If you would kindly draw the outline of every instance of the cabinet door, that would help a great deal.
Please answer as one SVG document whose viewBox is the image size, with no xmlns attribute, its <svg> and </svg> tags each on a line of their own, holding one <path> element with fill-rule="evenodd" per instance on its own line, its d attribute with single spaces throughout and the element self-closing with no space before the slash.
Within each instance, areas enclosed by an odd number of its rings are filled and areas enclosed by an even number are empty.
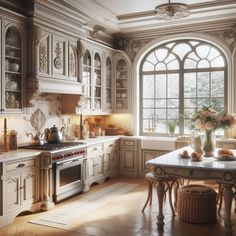
<svg viewBox="0 0 236 236">
<path fill-rule="evenodd" d="M 104 111 L 107 112 L 111 112 L 112 108 L 112 65 L 111 56 L 107 56 L 106 59 L 105 75 L 104 86 L 105 99 L 102 100 L 105 102 L 104 107 Z"/>
<path fill-rule="evenodd" d="M 110 166 L 111 172 L 118 172 L 119 168 L 119 152 L 120 151 L 116 150 L 114 151 L 109 155 L 111 156 L 110 159 Z"/>
<path fill-rule="evenodd" d="M 107 176 L 108 176 L 111 170 L 111 160 L 110 162 L 111 158 L 111 153 L 105 153 L 104 156 L 104 175 Z"/>
<path fill-rule="evenodd" d="M 20 174 L 13 174 L 15 175 L 10 175 L 6 176 L 5 181 L 5 194 L 4 192 L 5 198 L 5 210 L 8 211 L 15 210 L 20 207 L 20 187 L 21 189 L 20 182 Z"/>
<path fill-rule="evenodd" d="M 137 151 L 135 150 L 122 149 L 121 151 L 120 160 L 120 170 L 123 171 L 132 172 L 136 172 L 137 170 Z"/>
<path fill-rule="evenodd" d="M 86 179 L 94 179 L 103 175 L 103 155 L 99 154 L 100 155 L 91 156 L 91 154 L 88 158 L 87 163 L 88 167 L 87 170 L 87 174 Z"/>
<path fill-rule="evenodd" d="M 26 72 L 25 69 L 25 41 L 26 39 L 25 34 L 24 27 L 19 24 L 6 23 L 6 26 L 4 36 L 4 51 L 3 49 L 4 61 L 5 63 L 3 67 L 4 72 L 3 75 L 2 87 L 3 91 L 2 96 L 3 96 L 2 101 L 2 111 L 5 113 L 21 113 L 23 109 L 23 88 L 24 86 L 23 79 Z"/>
<path fill-rule="evenodd" d="M 130 76 L 131 78 L 130 71 L 128 60 L 123 56 L 121 55 L 117 56 L 116 57 L 116 58 L 114 66 L 115 74 L 114 93 L 114 106 L 113 110 L 116 112 L 130 112 L 131 108 L 130 103 L 131 105 L 131 95 L 130 90 L 131 92 L 130 85 Z"/>
<path fill-rule="evenodd" d="M 21 201 L 22 205 L 31 204 L 37 201 L 39 196 L 37 182 L 38 184 L 37 178 L 38 174 L 36 170 L 30 170 L 21 174 Z"/>
</svg>

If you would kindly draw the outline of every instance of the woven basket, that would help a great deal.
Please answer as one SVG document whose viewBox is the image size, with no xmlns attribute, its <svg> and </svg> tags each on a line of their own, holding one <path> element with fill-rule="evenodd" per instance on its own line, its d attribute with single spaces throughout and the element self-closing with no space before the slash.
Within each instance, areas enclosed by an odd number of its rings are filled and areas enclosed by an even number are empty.
<svg viewBox="0 0 236 236">
<path fill-rule="evenodd" d="M 212 223 L 216 221 L 216 197 L 217 195 L 215 191 L 211 188 L 207 186 L 199 185 L 188 185 L 181 187 L 178 191 L 178 195 L 177 210 L 180 221 L 181 220 L 186 222 L 199 224 L 204 223 Z"/>
</svg>

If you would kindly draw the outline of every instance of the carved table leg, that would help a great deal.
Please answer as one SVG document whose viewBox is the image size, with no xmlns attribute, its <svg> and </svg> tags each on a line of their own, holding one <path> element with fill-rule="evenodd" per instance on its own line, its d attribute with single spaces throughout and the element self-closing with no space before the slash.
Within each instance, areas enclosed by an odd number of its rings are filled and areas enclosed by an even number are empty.
<svg viewBox="0 0 236 236">
<path fill-rule="evenodd" d="M 161 229 L 162 230 L 164 225 L 164 221 L 163 208 L 163 200 L 165 191 L 165 187 L 162 179 L 158 179 L 157 182 L 157 192 L 159 207 L 159 211 L 157 217 L 157 223 L 158 229 Z"/>
<path fill-rule="evenodd" d="M 233 193 L 232 188 L 234 186 L 228 185 L 224 185 L 224 191 L 223 191 L 225 207 L 224 221 L 225 229 L 225 233 L 228 235 L 232 235 L 233 231 L 232 229 L 231 214 L 231 210 L 233 197 Z"/>
</svg>

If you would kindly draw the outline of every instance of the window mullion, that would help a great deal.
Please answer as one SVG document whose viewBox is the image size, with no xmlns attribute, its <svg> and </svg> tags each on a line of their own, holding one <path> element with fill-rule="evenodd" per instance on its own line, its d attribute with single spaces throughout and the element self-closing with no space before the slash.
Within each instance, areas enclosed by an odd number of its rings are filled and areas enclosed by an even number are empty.
<svg viewBox="0 0 236 236">
<path fill-rule="evenodd" d="M 184 134 L 184 72 L 183 63 L 181 60 L 180 64 L 179 79 L 179 134 Z"/>
</svg>

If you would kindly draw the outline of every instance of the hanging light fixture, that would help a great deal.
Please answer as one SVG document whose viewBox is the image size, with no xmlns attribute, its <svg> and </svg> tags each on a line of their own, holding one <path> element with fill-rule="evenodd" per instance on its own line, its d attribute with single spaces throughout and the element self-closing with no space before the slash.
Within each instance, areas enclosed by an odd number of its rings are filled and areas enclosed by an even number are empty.
<svg viewBox="0 0 236 236">
<path fill-rule="evenodd" d="M 190 15 L 190 11 L 188 5 L 181 3 L 170 3 L 170 0 L 169 1 L 168 3 L 156 6 L 155 9 L 154 13 L 156 14 L 156 18 L 160 20 L 164 20 L 179 19 L 186 17 Z"/>
</svg>

